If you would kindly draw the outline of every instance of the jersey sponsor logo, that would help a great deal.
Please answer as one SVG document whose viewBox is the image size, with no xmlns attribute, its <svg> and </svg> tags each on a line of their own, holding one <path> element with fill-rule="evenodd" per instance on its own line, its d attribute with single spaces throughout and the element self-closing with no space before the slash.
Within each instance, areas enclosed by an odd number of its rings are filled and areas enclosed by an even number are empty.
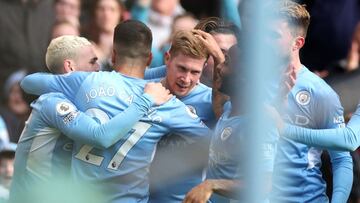
<svg viewBox="0 0 360 203">
<path fill-rule="evenodd" d="M 62 116 L 69 114 L 69 113 L 74 111 L 75 109 L 75 107 L 71 104 L 67 102 L 61 102 L 56 105 L 56 110 L 59 115 Z"/>
<path fill-rule="evenodd" d="M 225 165 L 226 165 L 226 161 L 227 163 L 229 159 L 229 155 L 224 151 L 215 150 L 210 148 L 209 151 L 209 166 L 213 168 L 220 168 Z"/>
<path fill-rule="evenodd" d="M 310 100 L 311 100 L 310 93 L 308 91 L 304 90 L 299 92 L 298 92 L 295 97 L 296 98 L 296 102 L 300 104 L 301 105 L 305 105 L 309 104 Z"/>
<path fill-rule="evenodd" d="M 221 140 L 224 141 L 228 139 L 232 133 L 233 129 L 231 127 L 227 127 L 225 128 L 224 128 L 220 136 Z"/>
<path fill-rule="evenodd" d="M 70 113 L 65 116 L 64 115 L 63 121 L 66 125 L 72 122 L 79 114 L 79 113 L 78 111 L 74 111 Z"/>
<path fill-rule="evenodd" d="M 194 107 L 189 105 L 186 106 L 186 111 L 190 117 L 194 119 L 198 118 L 198 114 L 197 116 L 196 111 Z"/>
<path fill-rule="evenodd" d="M 289 123 L 294 124 L 300 126 L 305 126 L 309 124 L 310 122 L 310 120 L 306 117 L 302 115 L 295 115 L 292 117 L 291 118 L 288 114 L 284 114 L 283 119 L 285 121 Z"/>
</svg>

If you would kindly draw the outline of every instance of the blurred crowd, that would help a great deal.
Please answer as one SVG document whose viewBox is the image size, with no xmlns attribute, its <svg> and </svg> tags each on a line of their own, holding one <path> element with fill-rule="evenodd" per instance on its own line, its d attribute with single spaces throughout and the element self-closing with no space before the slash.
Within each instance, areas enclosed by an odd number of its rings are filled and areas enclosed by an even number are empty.
<svg viewBox="0 0 360 203">
<path fill-rule="evenodd" d="M 93 43 L 100 65 L 100 69 L 106 71 L 111 70 L 111 59 L 114 29 L 118 23 L 127 19 L 137 19 L 149 26 L 153 33 L 153 43 L 152 47 L 153 61 L 149 68 L 164 65 L 164 53 L 169 49 L 171 36 L 178 30 L 191 30 L 202 18 L 214 16 L 221 17 L 240 27 L 245 24 L 248 17 L 245 4 L 246 0 L 102 0 L 0 0 L 0 83 L 1 93 L 0 118 L 0 196 L 6 197 L 6 190 L 11 171 L 7 166 L 14 158 L 14 148 L 20 136 L 31 110 L 29 104 L 30 98 L 21 91 L 19 83 L 27 74 L 40 71 L 47 71 L 45 64 L 45 53 L 51 39 L 64 35 L 74 35 L 86 37 Z M 359 67 L 360 55 L 360 0 L 297 0 L 298 3 L 305 4 L 311 16 L 311 21 L 305 45 L 301 53 L 301 57 L 303 64 L 323 78 L 332 86 L 339 95 L 347 117 L 356 109 L 360 96 L 360 71 Z M 359 172 L 359 153 L 354 152 L 355 181 L 353 194 L 354 202 L 359 202 L 360 192 L 358 180 Z M 201 81 L 210 86 L 212 78 L 211 70 L 204 69 Z"/>
</svg>

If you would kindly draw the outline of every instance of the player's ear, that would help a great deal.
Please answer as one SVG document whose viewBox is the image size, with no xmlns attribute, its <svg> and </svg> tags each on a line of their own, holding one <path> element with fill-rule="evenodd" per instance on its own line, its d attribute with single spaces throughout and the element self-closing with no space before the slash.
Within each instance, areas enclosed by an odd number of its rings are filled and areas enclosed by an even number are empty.
<svg viewBox="0 0 360 203">
<path fill-rule="evenodd" d="M 114 48 L 112 51 L 111 61 L 113 65 L 114 63 L 115 65 L 116 60 L 116 56 L 115 58 L 116 55 L 116 52 Z"/>
<path fill-rule="evenodd" d="M 165 51 L 164 57 L 165 61 L 164 59 L 166 66 L 167 66 L 170 60 L 171 56 L 170 52 L 168 50 L 166 53 Z"/>
<path fill-rule="evenodd" d="M 294 42 L 293 51 L 298 50 L 299 50 L 303 47 L 305 42 L 305 38 L 301 36 L 300 36 L 296 37 L 296 38 Z"/>
<path fill-rule="evenodd" d="M 152 62 L 153 56 L 152 52 L 149 53 L 151 54 L 149 54 L 146 66 L 150 66 L 151 62 Z"/>
<path fill-rule="evenodd" d="M 63 64 L 64 72 L 65 73 L 69 73 L 73 71 L 74 71 L 73 66 L 72 68 L 73 64 L 73 61 L 69 59 L 65 59 Z"/>
</svg>

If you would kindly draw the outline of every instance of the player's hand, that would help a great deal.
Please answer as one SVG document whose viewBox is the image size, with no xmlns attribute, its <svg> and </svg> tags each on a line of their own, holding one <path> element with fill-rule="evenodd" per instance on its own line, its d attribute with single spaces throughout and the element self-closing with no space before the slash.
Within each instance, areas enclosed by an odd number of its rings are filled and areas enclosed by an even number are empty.
<svg viewBox="0 0 360 203">
<path fill-rule="evenodd" d="M 279 95 L 281 103 L 287 104 L 287 97 L 289 93 L 295 84 L 296 82 L 296 75 L 295 68 L 293 64 L 290 64 L 287 69 L 285 73 L 282 78 L 282 80 L 280 86 L 280 90 Z"/>
<path fill-rule="evenodd" d="M 211 185 L 209 182 L 205 181 L 198 185 L 188 192 L 183 201 L 183 203 L 206 203 L 209 199 L 211 196 L 213 192 Z"/>
<path fill-rule="evenodd" d="M 174 95 L 170 94 L 170 91 L 164 87 L 161 83 L 157 83 L 151 82 L 145 85 L 144 92 L 145 93 L 149 94 L 154 100 L 155 101 L 155 105 L 161 105 L 165 103 L 172 98 L 172 96 Z"/>
<path fill-rule="evenodd" d="M 225 61 L 225 57 L 223 53 L 215 40 L 212 35 L 203 31 L 199 30 L 195 29 L 197 30 L 192 30 L 193 34 L 197 37 L 203 42 L 207 49 L 209 53 L 214 59 L 215 63 L 220 64 L 224 63 Z"/>
</svg>

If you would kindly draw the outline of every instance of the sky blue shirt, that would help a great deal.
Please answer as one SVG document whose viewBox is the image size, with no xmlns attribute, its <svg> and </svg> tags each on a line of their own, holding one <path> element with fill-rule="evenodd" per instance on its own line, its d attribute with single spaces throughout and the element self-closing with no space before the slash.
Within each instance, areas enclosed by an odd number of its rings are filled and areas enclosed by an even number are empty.
<svg viewBox="0 0 360 203">
<path fill-rule="evenodd" d="M 323 179 L 320 170 L 322 149 L 311 147 L 282 137 L 279 141 L 273 176 L 272 199 L 275 202 L 312 202 L 316 203 L 329 201 L 326 195 L 326 185 Z M 286 122 L 303 127 L 320 129 L 329 128 L 336 128 L 344 126 L 343 109 L 337 95 L 324 81 L 310 71 L 303 65 L 297 74 L 297 81 L 288 96 L 288 105 L 287 114 L 283 117 Z M 332 202 L 346 202 L 352 185 L 352 160 L 348 152 L 330 151 L 329 152 L 332 163 L 333 179 L 333 187 Z"/>
<path fill-rule="evenodd" d="M 234 116 L 230 116 L 231 112 L 231 105 L 224 105 L 224 111 L 218 122 L 217 122 L 214 135 L 211 140 L 209 162 L 207 170 L 206 179 L 218 179 L 243 180 L 244 172 L 247 160 L 248 151 L 246 149 L 248 145 L 246 129 L 249 124 L 249 119 L 246 115 Z M 274 126 L 268 129 L 271 130 L 263 136 L 260 140 L 262 140 L 261 145 L 261 162 L 262 172 L 267 173 L 271 173 L 273 170 L 274 161 L 276 153 L 276 145 L 278 138 L 277 130 Z M 220 195 L 214 194 L 211 197 L 210 201 L 216 203 L 229 203 L 233 200 Z"/>
<path fill-rule="evenodd" d="M 75 179 L 92 183 L 102 186 L 102 191 L 108 199 L 107 202 L 147 202 L 149 193 L 148 173 L 153 154 L 157 143 L 163 135 L 173 132 L 189 136 L 195 139 L 202 139 L 209 134 L 209 129 L 205 126 L 197 115 L 192 112 L 181 102 L 178 99 L 174 98 L 163 105 L 150 109 L 144 117 L 133 128 L 126 136 L 109 148 L 104 150 L 79 142 L 75 142 L 72 163 L 72 173 Z M 94 117 L 101 123 L 114 116 L 125 109 L 133 102 L 134 98 L 141 96 L 145 85 L 147 81 L 140 79 L 128 77 L 114 71 L 112 72 L 103 72 L 93 73 L 75 72 L 67 75 L 57 76 L 46 74 L 34 74 L 26 77 L 22 82 L 22 86 L 28 93 L 39 94 L 54 91 L 61 91 L 81 110 Z M 40 83 L 47 83 L 46 87 Z"/>
<path fill-rule="evenodd" d="M 151 190 L 149 202 L 182 202 L 185 196 L 192 188 L 201 183 L 204 178 L 206 165 L 207 166 L 209 141 L 212 135 L 208 133 L 208 139 L 202 140 L 198 142 L 188 139 L 187 136 L 172 133 L 162 138 L 158 144 L 154 160 L 151 167 Z M 191 112 L 198 115 L 203 122 L 209 127 L 213 127 L 216 120 L 212 108 L 212 89 L 200 83 L 187 95 L 179 99 L 189 108 Z"/>
<path fill-rule="evenodd" d="M 135 101 L 128 109 L 114 117 L 111 121 L 101 124 L 97 123 L 93 118 L 81 112 L 61 93 L 48 93 L 39 97 L 39 99 L 31 104 L 32 111 L 17 145 L 13 181 L 11 191 L 11 197 L 14 201 L 17 198 L 26 198 L 21 195 L 31 195 L 31 191 L 36 186 L 40 187 L 55 178 L 65 177 L 69 176 L 71 167 L 71 157 L 73 144 L 72 140 L 81 142 L 96 146 L 100 148 L 106 148 L 112 145 L 131 130 L 127 125 L 136 123 L 147 111 L 153 104 L 152 98 L 146 95 L 138 98 Z M 125 123 L 123 119 L 127 119 Z"/>
</svg>

